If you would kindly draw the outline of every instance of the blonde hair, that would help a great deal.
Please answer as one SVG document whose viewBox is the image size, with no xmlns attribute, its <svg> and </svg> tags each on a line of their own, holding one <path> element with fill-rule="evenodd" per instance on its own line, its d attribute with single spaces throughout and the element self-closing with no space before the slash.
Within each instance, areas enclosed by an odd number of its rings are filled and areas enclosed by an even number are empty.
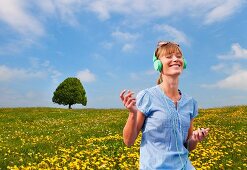
<svg viewBox="0 0 247 170">
<path fill-rule="evenodd" d="M 161 72 L 160 75 L 158 79 L 157 80 L 157 85 L 161 84 L 163 81 Z"/>
<path fill-rule="evenodd" d="M 174 53 L 180 53 L 182 56 L 182 52 L 178 44 L 171 42 L 165 43 L 161 45 L 159 45 L 160 43 L 159 41 L 157 47 L 155 51 L 155 55 L 157 58 L 158 59 L 162 56 Z M 157 84 L 159 84 L 163 82 L 162 77 L 162 73 L 160 73 L 160 75 L 158 79 L 157 80 Z"/>
</svg>

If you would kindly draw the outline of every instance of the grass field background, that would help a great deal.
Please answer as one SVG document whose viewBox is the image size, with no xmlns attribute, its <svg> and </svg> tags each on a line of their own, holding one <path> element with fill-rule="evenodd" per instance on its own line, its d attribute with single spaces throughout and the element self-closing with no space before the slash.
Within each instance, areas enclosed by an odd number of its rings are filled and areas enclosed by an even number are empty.
<svg viewBox="0 0 247 170">
<path fill-rule="evenodd" d="M 117 109 L 76 109 L 72 110 L 55 108 L 0 108 L 0 170 L 11 169 L 138 169 L 139 165 L 139 150 L 140 136 L 133 147 L 129 148 L 124 146 L 122 139 L 122 130 L 126 121 L 128 114 L 127 110 Z M 199 109 L 199 115 L 195 120 L 195 128 L 202 127 L 208 127 L 211 129 L 208 138 L 198 145 L 197 149 L 190 153 L 190 158 L 194 166 L 198 169 L 247 169 L 247 147 L 246 143 L 247 115 L 247 106 L 238 106 L 234 107 L 229 107 L 209 109 Z"/>
</svg>

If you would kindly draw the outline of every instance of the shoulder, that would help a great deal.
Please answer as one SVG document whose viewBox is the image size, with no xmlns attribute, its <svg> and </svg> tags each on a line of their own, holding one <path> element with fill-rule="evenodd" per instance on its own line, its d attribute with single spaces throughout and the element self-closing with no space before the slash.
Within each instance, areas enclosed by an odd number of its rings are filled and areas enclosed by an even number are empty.
<svg viewBox="0 0 247 170">
<path fill-rule="evenodd" d="M 183 98 L 184 102 L 187 102 L 185 103 L 189 102 L 190 104 L 190 102 L 194 104 L 198 102 L 191 96 L 186 93 L 182 93 Z"/>
<path fill-rule="evenodd" d="M 150 87 L 142 90 L 138 92 L 136 98 L 138 99 L 136 100 L 143 98 L 143 97 L 151 99 L 156 96 L 157 96 L 158 91 L 157 86 L 152 86 L 154 87 Z"/>
<path fill-rule="evenodd" d="M 138 92 L 137 96 L 141 96 L 146 95 L 151 96 L 149 97 L 156 95 L 156 94 L 158 90 L 158 85 L 148 88 L 145 89 L 140 91 L 141 92 Z"/>
<path fill-rule="evenodd" d="M 142 90 L 137 94 L 136 99 L 136 105 L 139 111 L 140 111 L 146 115 L 148 115 L 149 112 L 152 106 L 153 101 L 154 101 L 155 96 L 154 92 L 155 94 L 155 87 L 156 89 L 155 85 L 154 87 L 143 89 L 145 90 Z"/>
<path fill-rule="evenodd" d="M 182 106 L 186 111 L 188 111 L 189 114 L 190 112 L 190 117 L 193 118 L 195 118 L 198 114 L 198 105 L 196 100 L 192 97 L 186 94 L 183 94 L 182 92 L 183 97 Z"/>
</svg>

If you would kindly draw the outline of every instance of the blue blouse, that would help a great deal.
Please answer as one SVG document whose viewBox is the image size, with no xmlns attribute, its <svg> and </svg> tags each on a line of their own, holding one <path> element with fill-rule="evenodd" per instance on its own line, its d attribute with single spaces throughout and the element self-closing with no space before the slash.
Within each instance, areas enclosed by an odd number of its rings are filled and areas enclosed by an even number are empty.
<svg viewBox="0 0 247 170">
<path fill-rule="evenodd" d="M 172 100 L 164 94 L 163 90 L 161 89 L 159 85 L 144 90 L 138 93 L 137 98 L 137 106 L 138 110 L 144 114 L 146 118 L 143 125 L 142 130 L 142 137 L 140 149 L 140 169 L 156 169 L 169 170 L 184 169 L 188 170 L 195 169 L 188 158 L 188 150 L 183 146 L 186 141 L 190 125 L 191 119 L 198 115 L 198 111 L 197 102 L 193 98 L 188 96 L 184 94 L 181 94 L 181 97 L 177 104 L 177 108 Z"/>
</svg>

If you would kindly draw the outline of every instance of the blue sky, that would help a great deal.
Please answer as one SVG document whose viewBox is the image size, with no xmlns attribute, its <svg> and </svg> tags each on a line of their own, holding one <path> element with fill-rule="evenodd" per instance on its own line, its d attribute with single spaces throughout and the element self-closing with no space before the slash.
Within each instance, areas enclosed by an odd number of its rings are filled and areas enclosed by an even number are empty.
<svg viewBox="0 0 247 170">
<path fill-rule="evenodd" d="M 88 100 L 87 108 L 116 108 L 123 107 L 119 98 L 119 93 L 124 89 L 130 89 L 137 93 L 141 90 L 155 85 L 159 73 L 153 70 L 152 55 L 158 40 L 167 40 L 179 42 L 188 63 L 187 68 L 180 77 L 180 90 L 194 97 L 202 108 L 247 104 L 247 0 L 189 0 L 185 1 L 161 0 L 150 1 L 146 0 L 51 0 L 10 0 L 6 1 L 0 0 L 0 107 L 32 107 L 36 106 L 63 107 L 52 102 L 53 92 L 62 81 L 68 77 L 79 77 L 86 91 Z M 79 104 L 74 106 L 81 108 Z"/>
</svg>

